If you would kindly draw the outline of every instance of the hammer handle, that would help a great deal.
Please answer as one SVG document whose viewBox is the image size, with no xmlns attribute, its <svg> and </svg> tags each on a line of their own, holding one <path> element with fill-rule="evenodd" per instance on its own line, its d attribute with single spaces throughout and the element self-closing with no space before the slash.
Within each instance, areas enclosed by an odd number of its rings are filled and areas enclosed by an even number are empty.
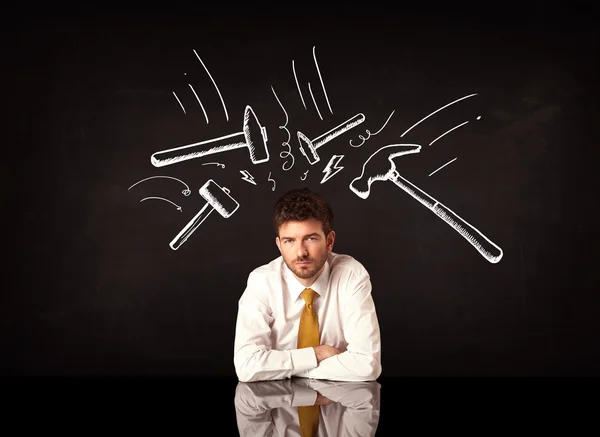
<svg viewBox="0 0 600 437">
<path fill-rule="evenodd" d="M 171 242 L 170 246 L 173 250 L 177 250 L 190 236 L 202 223 L 209 215 L 214 209 L 211 204 L 207 202 L 204 206 L 186 225 L 177 235 Z"/>
<path fill-rule="evenodd" d="M 500 261 L 503 255 L 503 250 L 487 238 L 481 232 L 455 213 L 450 209 L 401 176 L 395 169 L 390 179 L 397 185 L 426 207 L 432 211 L 440 218 L 453 228 L 467 240 L 484 257 L 491 263 L 496 263 Z"/>
</svg>

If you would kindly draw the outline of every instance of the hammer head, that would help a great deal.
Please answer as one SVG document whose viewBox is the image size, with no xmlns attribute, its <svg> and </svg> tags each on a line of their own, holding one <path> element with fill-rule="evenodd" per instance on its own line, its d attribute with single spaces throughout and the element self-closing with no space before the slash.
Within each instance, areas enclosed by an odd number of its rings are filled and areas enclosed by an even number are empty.
<svg viewBox="0 0 600 437">
<path fill-rule="evenodd" d="M 266 128 L 261 126 L 256 115 L 250 106 L 248 105 L 244 111 L 243 130 L 244 136 L 250 153 L 250 157 L 253 163 L 256 164 L 265 162 L 269 160 L 269 153 L 267 143 L 267 135 Z"/>
<path fill-rule="evenodd" d="M 300 145 L 299 148 L 302 153 L 308 160 L 311 165 L 313 165 L 321 159 L 316 152 L 316 147 L 314 147 L 313 142 L 301 132 L 299 131 L 297 132 L 298 140 Z"/>
<path fill-rule="evenodd" d="M 229 195 L 229 189 L 221 187 L 210 178 L 199 190 L 200 195 L 221 215 L 226 218 L 230 217 L 239 207 L 239 203 Z"/>
<path fill-rule="evenodd" d="M 376 181 L 384 181 L 389 179 L 395 174 L 396 166 L 392 159 L 403 155 L 417 153 L 421 150 L 421 146 L 414 144 L 393 144 L 382 147 L 372 154 L 365 162 L 360 176 L 352 180 L 349 186 L 350 189 L 361 198 L 365 199 L 369 196 L 371 184 Z"/>
</svg>

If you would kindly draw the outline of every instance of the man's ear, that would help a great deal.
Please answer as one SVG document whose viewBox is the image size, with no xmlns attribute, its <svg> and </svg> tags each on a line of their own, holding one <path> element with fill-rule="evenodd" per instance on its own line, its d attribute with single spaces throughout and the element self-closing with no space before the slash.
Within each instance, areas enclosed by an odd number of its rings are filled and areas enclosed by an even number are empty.
<svg viewBox="0 0 600 437">
<path fill-rule="evenodd" d="M 281 251 L 280 240 L 278 236 L 277 236 L 275 240 L 277 246 L 281 254 Z"/>
<path fill-rule="evenodd" d="M 336 234 L 333 230 L 328 234 L 327 239 L 327 247 L 330 252 L 331 250 L 332 252 Z"/>
</svg>

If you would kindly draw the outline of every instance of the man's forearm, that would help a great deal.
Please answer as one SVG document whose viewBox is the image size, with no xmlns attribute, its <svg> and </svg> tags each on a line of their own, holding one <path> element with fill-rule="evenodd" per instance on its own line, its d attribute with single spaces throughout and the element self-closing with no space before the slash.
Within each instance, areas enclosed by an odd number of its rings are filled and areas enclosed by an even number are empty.
<svg viewBox="0 0 600 437">
<path fill-rule="evenodd" d="M 316 356 L 313 348 L 308 348 L 288 350 L 274 350 L 260 349 L 256 348 L 255 350 L 242 350 L 237 353 L 234 358 L 234 363 L 238 379 L 243 382 L 274 380 L 289 378 L 296 373 L 315 368 L 317 365 Z"/>
<path fill-rule="evenodd" d="M 320 362 L 317 367 L 309 372 L 311 378 L 344 381 L 364 381 L 375 380 L 381 375 L 381 364 L 374 356 L 347 351 L 330 357 Z"/>
</svg>

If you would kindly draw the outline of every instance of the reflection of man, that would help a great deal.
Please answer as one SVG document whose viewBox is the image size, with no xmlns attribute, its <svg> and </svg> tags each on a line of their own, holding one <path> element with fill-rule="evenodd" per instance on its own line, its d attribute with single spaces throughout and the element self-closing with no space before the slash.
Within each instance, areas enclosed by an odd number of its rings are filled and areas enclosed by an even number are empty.
<svg viewBox="0 0 600 437">
<path fill-rule="evenodd" d="M 284 380 L 246 383 L 241 382 L 237 385 L 234 402 L 236 413 L 238 429 L 241 437 L 250 436 L 317 436 L 321 437 L 332 436 L 338 437 L 353 436 L 365 437 L 374 435 L 378 425 L 380 413 L 380 384 L 376 381 L 357 382 L 314 380 L 303 378 L 293 378 Z M 306 408 L 315 410 L 306 414 L 302 411 Z"/>
<path fill-rule="evenodd" d="M 251 272 L 246 288 L 239 301 L 234 348 L 234 365 L 239 380 L 245 382 L 302 377 L 346 381 L 364 381 L 377 379 L 381 374 L 379 325 L 371 292 L 370 276 L 362 264 L 350 256 L 332 253 L 335 233 L 332 229 L 333 214 L 331 208 L 322 197 L 305 188 L 286 193 L 276 203 L 273 214 L 273 224 L 276 234 L 276 240 L 281 256 Z"/>
</svg>

